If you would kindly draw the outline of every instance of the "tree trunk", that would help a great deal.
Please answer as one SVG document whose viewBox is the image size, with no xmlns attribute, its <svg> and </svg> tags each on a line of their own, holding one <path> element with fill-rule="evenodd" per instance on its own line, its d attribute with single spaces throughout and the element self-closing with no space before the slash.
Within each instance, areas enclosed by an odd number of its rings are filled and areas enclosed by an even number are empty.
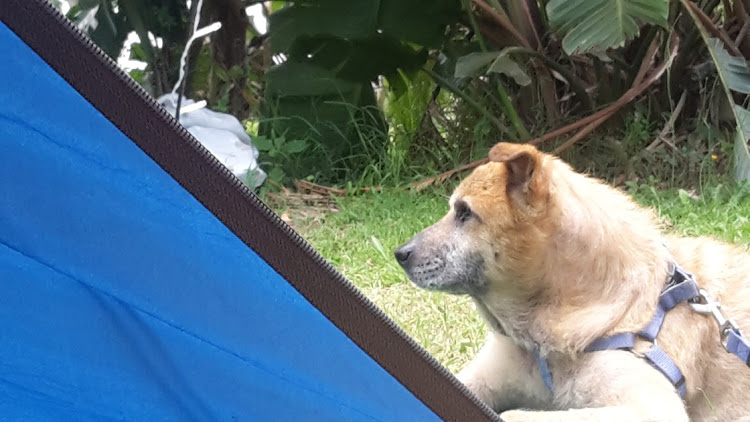
<svg viewBox="0 0 750 422">
<path fill-rule="evenodd" d="M 205 0 L 201 26 L 217 21 L 222 23 L 222 28 L 211 36 L 212 53 L 214 62 L 228 71 L 234 67 L 244 68 L 246 53 L 246 33 L 249 26 L 249 20 L 245 12 L 245 7 L 242 0 Z M 232 83 L 233 87 L 229 90 L 228 107 L 228 112 L 241 120 L 248 113 L 248 105 L 243 96 L 243 92 L 247 82 L 247 76 L 244 71 L 234 74 L 227 71 L 227 75 L 233 75 L 228 83 Z"/>
</svg>

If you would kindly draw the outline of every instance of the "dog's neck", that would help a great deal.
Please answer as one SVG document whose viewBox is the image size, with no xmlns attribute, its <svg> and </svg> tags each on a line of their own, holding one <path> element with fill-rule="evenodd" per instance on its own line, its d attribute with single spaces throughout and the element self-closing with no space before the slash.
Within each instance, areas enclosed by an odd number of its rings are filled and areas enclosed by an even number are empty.
<svg viewBox="0 0 750 422">
<path fill-rule="evenodd" d="M 553 185 L 552 210 L 558 221 L 556 236 L 546 242 L 548 247 L 534 258 L 536 262 L 531 270 L 518 272 L 523 276 L 528 276 L 527 285 L 543 286 L 542 290 L 521 293 L 493 290 L 475 300 L 490 325 L 498 326 L 524 348 L 537 348 L 544 356 L 551 353 L 578 354 L 596 338 L 622 332 L 637 332 L 651 320 L 668 271 L 669 253 L 663 244 L 662 235 L 649 211 L 640 208 L 626 195 L 587 177 L 569 171 Z"/>
</svg>

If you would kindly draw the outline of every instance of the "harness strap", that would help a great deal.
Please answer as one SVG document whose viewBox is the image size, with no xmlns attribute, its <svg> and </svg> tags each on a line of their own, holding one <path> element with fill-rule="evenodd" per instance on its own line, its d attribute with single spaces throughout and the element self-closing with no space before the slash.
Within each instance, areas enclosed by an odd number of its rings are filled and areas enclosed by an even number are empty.
<svg viewBox="0 0 750 422">
<path fill-rule="evenodd" d="M 711 315 L 714 319 L 719 329 L 721 343 L 727 352 L 732 353 L 748 366 L 750 366 L 750 341 L 743 335 L 735 321 L 728 318 L 721 310 L 721 304 L 717 301 L 712 299 L 705 290 L 701 290 L 699 300 L 691 301 L 690 305 L 695 312 L 702 314 Z"/>
<path fill-rule="evenodd" d="M 708 297 L 706 292 L 700 290 L 694 276 L 686 271 L 676 264 L 670 264 L 670 275 L 665 286 L 660 295 L 658 305 L 653 317 L 646 327 L 637 333 L 623 333 L 596 339 L 584 349 L 585 353 L 606 350 L 622 350 L 633 351 L 637 339 L 641 338 L 652 343 L 651 347 L 641 356 L 670 380 L 683 399 L 686 393 L 686 384 L 684 376 L 677 365 L 655 341 L 662 326 L 667 313 L 681 303 L 688 302 L 694 311 L 703 314 L 710 314 L 716 319 L 720 328 L 722 342 L 726 350 L 741 359 L 746 365 L 750 366 L 750 342 L 741 332 L 735 323 L 731 320 L 726 319 L 719 309 L 721 305 Z M 547 361 L 535 350 L 534 352 L 541 375 L 548 389 L 553 392 L 552 376 Z"/>
<path fill-rule="evenodd" d="M 653 344 L 647 352 L 643 356 L 649 363 L 667 377 L 677 390 L 681 397 L 684 397 L 686 393 L 686 388 L 684 376 L 674 361 L 665 353 L 663 349 L 656 344 Z"/>
<path fill-rule="evenodd" d="M 750 366 L 750 341 L 743 336 L 741 332 L 733 330 L 728 332 L 725 347 L 727 351 L 735 355 L 745 362 L 746 365 Z"/>
<path fill-rule="evenodd" d="M 589 352 L 605 350 L 627 350 L 631 349 L 635 346 L 636 334 L 634 333 L 623 333 L 607 337 L 602 337 L 595 340 L 584 349 L 585 352 Z"/>
<path fill-rule="evenodd" d="M 691 275 L 687 273 L 679 266 L 673 265 L 671 272 L 670 279 L 660 295 L 658 306 L 653 318 L 649 323 L 639 334 L 639 336 L 652 342 L 656 339 L 660 330 L 667 312 L 676 307 L 679 303 L 691 300 L 700 296 L 700 292 L 698 287 Z"/>
<path fill-rule="evenodd" d="M 700 296 L 700 291 L 692 276 L 677 265 L 672 265 L 670 269 L 670 276 L 665 287 L 660 295 L 658 305 L 654 315 L 646 327 L 638 333 L 623 333 L 608 337 L 599 338 L 590 344 L 584 351 L 589 352 L 607 350 L 627 350 L 632 351 L 635 346 L 636 339 L 640 337 L 650 342 L 654 343 L 663 324 L 667 312 L 674 308 L 680 303 L 688 301 Z M 686 392 L 685 379 L 675 362 L 657 344 L 653 344 L 650 348 L 642 357 L 648 361 L 652 366 L 666 376 L 683 397 Z"/>
<path fill-rule="evenodd" d="M 534 353 L 540 373 L 545 384 L 549 391 L 553 393 L 553 386 L 554 388 L 551 372 L 549 368 L 548 361 L 540 355 L 538 350 L 534 350 Z"/>
</svg>

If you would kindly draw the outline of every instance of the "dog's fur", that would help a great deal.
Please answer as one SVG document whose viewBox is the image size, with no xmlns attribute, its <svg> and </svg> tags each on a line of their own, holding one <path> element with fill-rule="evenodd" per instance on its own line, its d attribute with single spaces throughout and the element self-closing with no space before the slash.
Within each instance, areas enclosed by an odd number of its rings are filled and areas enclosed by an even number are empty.
<svg viewBox="0 0 750 422">
<path fill-rule="evenodd" d="M 626 194 L 572 170 L 567 164 L 530 146 L 500 143 L 491 150 L 489 163 L 477 169 L 462 182 L 451 197 L 449 214 L 396 250 L 396 256 L 411 280 L 422 288 L 470 295 L 490 328 L 484 347 L 457 377 L 507 421 L 750 421 L 750 368 L 722 348 L 718 326 L 710 316 L 697 314 L 684 302 L 668 313 L 657 342 L 680 368 L 686 378 L 687 392 L 684 403 L 668 379 L 636 354 L 628 351 L 583 352 L 586 346 L 599 337 L 627 332 L 639 332 L 652 318 L 672 260 L 696 275 L 699 285 L 722 303 L 724 312 L 750 333 L 750 255 L 746 249 L 704 237 L 688 238 L 662 234 L 652 212 L 635 204 Z M 553 394 L 544 385 L 532 351 L 536 349 L 548 360 L 554 383 Z M 638 343 L 637 351 L 645 351 L 650 344 Z"/>
</svg>

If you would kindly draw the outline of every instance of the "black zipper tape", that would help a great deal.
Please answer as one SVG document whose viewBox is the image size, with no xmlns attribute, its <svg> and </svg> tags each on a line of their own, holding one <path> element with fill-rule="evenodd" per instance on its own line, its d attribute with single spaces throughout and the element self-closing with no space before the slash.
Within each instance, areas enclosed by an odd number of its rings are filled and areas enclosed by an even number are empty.
<svg viewBox="0 0 750 422">
<path fill-rule="evenodd" d="M 189 192 L 371 357 L 442 419 L 448 421 L 499 421 L 498 416 L 478 399 L 336 270 L 302 238 L 273 212 L 209 152 L 113 61 L 71 23 L 52 5 L 44 0 L 1 0 L 0 19 L 50 66 L 109 120 Z"/>
</svg>

